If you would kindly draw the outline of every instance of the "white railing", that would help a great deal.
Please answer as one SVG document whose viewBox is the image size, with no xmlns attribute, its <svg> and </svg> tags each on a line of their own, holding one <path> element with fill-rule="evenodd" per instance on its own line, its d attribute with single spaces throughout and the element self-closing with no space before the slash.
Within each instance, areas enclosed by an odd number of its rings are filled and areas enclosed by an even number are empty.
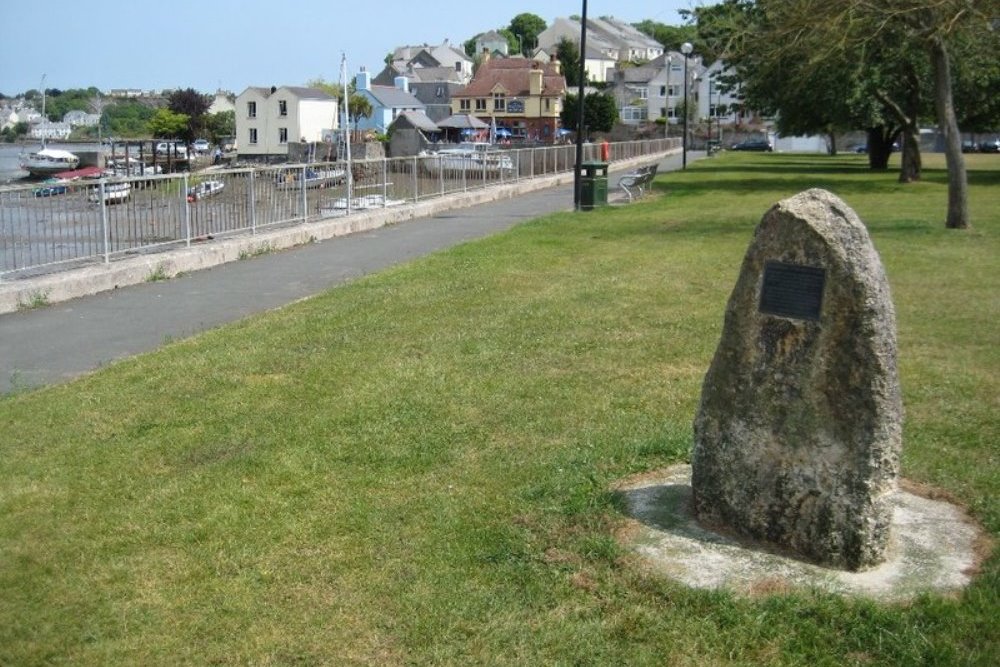
<svg viewBox="0 0 1000 667">
<path fill-rule="evenodd" d="M 447 157 L 440 154 L 352 162 L 349 197 L 346 163 L 336 162 L 212 170 L 195 173 L 131 177 L 57 183 L 39 182 L 0 189 L 0 280 L 46 273 L 96 262 L 108 263 L 124 256 L 207 242 L 225 235 L 255 232 L 273 226 L 305 223 L 377 208 L 396 206 L 497 185 L 574 171 L 576 146 L 564 145 L 503 150 L 484 159 Z M 663 153 L 677 146 L 678 139 L 657 139 L 610 144 L 611 162 Z M 600 145 L 587 144 L 583 160 L 598 160 Z"/>
</svg>

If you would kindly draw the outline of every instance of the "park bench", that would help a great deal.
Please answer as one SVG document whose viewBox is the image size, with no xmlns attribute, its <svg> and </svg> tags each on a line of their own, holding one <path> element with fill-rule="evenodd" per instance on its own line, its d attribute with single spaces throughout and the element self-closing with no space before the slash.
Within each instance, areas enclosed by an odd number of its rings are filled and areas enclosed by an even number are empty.
<svg viewBox="0 0 1000 667">
<path fill-rule="evenodd" d="M 641 167 L 635 171 L 622 175 L 619 180 L 619 186 L 627 195 L 630 203 L 635 197 L 642 197 L 649 188 L 656 175 L 658 164 L 653 164 Z"/>
</svg>

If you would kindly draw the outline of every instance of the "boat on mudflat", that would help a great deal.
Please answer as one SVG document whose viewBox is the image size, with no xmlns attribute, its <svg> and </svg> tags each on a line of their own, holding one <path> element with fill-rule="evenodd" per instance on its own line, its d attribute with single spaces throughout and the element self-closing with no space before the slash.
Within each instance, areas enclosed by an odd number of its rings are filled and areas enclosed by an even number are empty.
<svg viewBox="0 0 1000 667">
<path fill-rule="evenodd" d="M 20 162 L 20 167 L 35 177 L 48 177 L 60 172 L 76 169 L 80 162 L 80 158 L 69 151 L 44 147 L 37 151 L 21 155 Z"/>
<path fill-rule="evenodd" d="M 505 174 L 514 173 L 515 166 L 512 158 L 489 144 L 476 142 L 464 142 L 453 148 L 446 148 L 433 153 L 423 154 L 422 164 L 429 171 L 435 174 L 442 172 L 464 171 L 472 175 L 484 173 L 488 175 Z"/>
</svg>

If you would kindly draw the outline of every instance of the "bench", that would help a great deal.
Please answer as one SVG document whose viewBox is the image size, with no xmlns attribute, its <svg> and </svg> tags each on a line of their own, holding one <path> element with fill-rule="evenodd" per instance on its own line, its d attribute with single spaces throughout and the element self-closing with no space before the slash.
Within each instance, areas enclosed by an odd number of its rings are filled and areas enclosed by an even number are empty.
<svg viewBox="0 0 1000 667">
<path fill-rule="evenodd" d="M 627 195 L 630 203 L 635 197 L 642 197 L 651 185 L 657 173 L 658 164 L 654 163 L 640 168 L 633 172 L 628 173 L 621 176 L 618 183 L 619 186 Z"/>
</svg>

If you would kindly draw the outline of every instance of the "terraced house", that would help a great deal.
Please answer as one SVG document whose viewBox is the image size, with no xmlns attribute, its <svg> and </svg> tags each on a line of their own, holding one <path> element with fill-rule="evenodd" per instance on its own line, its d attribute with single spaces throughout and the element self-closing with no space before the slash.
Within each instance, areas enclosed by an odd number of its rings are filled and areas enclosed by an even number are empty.
<svg viewBox="0 0 1000 667">
<path fill-rule="evenodd" d="M 522 58 L 491 58 L 488 52 L 483 53 L 484 60 L 466 89 L 452 94 L 452 113 L 472 115 L 489 124 L 494 124 L 504 137 L 508 135 L 515 140 L 550 141 L 556 136 L 566 91 L 566 83 L 558 61 L 544 62 Z"/>
</svg>

